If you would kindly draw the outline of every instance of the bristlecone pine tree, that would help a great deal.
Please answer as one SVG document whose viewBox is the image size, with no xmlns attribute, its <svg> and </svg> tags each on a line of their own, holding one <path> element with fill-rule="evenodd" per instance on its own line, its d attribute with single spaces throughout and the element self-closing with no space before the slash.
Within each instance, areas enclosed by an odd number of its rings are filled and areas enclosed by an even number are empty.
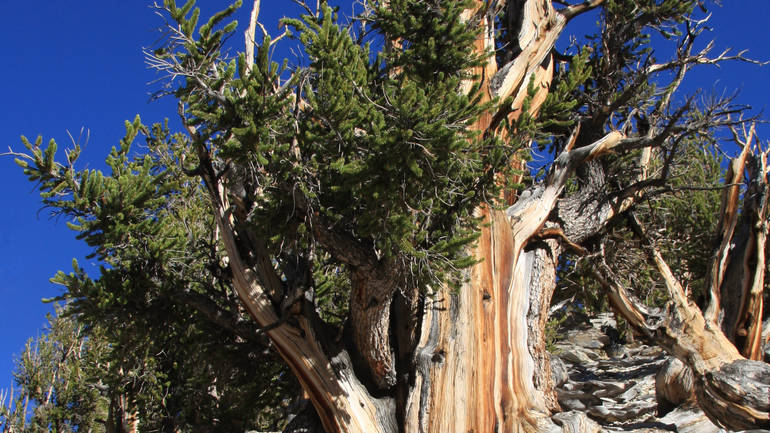
<svg viewBox="0 0 770 433">
<path fill-rule="evenodd" d="M 127 137 L 108 159 L 112 174 L 74 169 L 79 149 L 69 150 L 64 163 L 55 162 L 56 144 L 26 143 L 30 153 L 18 158 L 30 179 L 39 183 L 45 205 L 76 220 L 71 224 L 109 266 L 93 281 L 80 269 L 56 276 L 81 314 L 130 323 L 146 305 L 190 309 L 243 341 L 264 339 L 296 377 L 311 405 L 287 426 L 286 431 L 479 433 L 560 430 L 550 416 L 558 411 L 543 334 L 560 256 L 568 250 L 587 259 L 613 307 L 638 332 L 682 360 L 694 373 L 699 404 L 715 423 L 734 429 L 770 426 L 770 366 L 760 361 L 767 208 L 767 162 L 750 125 L 731 99 L 682 97 L 677 90 L 691 66 L 746 60 L 741 53 L 710 55 L 711 44 L 695 51 L 695 42 L 705 29 L 701 0 L 590 0 L 574 3 L 537 0 L 367 0 L 359 17 L 343 22 L 323 0 L 298 19 L 284 19 L 281 37 L 259 36 L 259 0 L 254 3 L 243 53 L 227 59 L 222 46 L 237 26 L 228 20 L 240 2 L 198 26 L 199 10 L 167 0 L 158 6 L 170 19 L 168 45 L 147 54 L 150 64 L 168 75 L 184 131 L 171 133 L 167 126 L 129 123 Z M 714 149 L 718 130 L 732 130 L 741 149 L 725 177 L 716 243 L 702 284 L 709 303 L 702 314 L 660 252 L 660 232 L 649 234 L 650 219 L 637 205 L 657 195 L 699 187 L 674 182 L 692 149 Z M 639 302 L 606 255 L 604 234 L 620 226 L 629 228 L 629 245 L 637 245 L 665 290 L 668 308 L 654 312 Z M 598 8 L 597 34 L 565 55 L 554 47 L 572 18 Z M 305 61 L 293 69 L 270 61 L 273 46 L 290 38 L 300 41 Z M 529 176 L 528 162 L 531 149 L 550 155 L 541 175 Z M 656 59 L 650 46 L 653 37 L 673 45 L 669 59 Z M 147 155 L 131 153 L 131 144 L 140 133 L 146 139 Z"/>
<path fill-rule="evenodd" d="M 109 351 L 104 339 L 99 338 L 98 332 L 93 332 L 87 339 L 84 327 L 73 318 L 60 315 L 63 309 L 56 307 L 56 316 L 48 316 L 49 324 L 45 334 L 35 339 L 30 339 L 16 362 L 17 366 L 14 376 L 19 391 L 16 395 L 0 393 L 0 430 L 4 433 L 15 433 L 51 431 L 65 433 L 80 431 L 105 432 L 111 409 L 111 396 L 105 383 L 99 381 L 104 372 L 104 354 Z"/>
</svg>

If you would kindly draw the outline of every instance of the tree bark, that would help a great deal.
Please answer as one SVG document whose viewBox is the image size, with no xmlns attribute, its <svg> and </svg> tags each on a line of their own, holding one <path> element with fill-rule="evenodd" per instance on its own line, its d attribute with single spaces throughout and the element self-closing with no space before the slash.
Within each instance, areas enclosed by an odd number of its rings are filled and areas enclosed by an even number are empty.
<svg viewBox="0 0 770 433">
<path fill-rule="evenodd" d="M 744 141 L 742 153 L 732 161 L 725 181 L 735 185 L 726 189 L 723 195 L 722 208 L 719 229 L 719 246 L 713 256 L 708 282 L 711 298 L 706 314 L 707 320 L 719 325 L 727 337 L 741 352 L 744 357 L 754 360 L 762 360 L 764 343 L 762 336 L 763 293 L 765 266 L 765 247 L 767 234 L 768 196 L 770 189 L 765 172 L 767 153 L 757 155 L 750 152 L 754 132 L 753 127 Z M 748 188 L 743 195 L 743 209 L 739 214 L 740 198 L 740 184 L 747 168 L 749 176 Z"/>
</svg>

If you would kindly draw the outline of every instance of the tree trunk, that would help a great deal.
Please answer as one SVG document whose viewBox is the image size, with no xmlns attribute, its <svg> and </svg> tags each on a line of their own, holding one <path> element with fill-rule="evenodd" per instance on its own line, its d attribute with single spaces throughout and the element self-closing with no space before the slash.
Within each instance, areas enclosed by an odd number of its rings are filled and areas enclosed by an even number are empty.
<svg viewBox="0 0 770 433">
<path fill-rule="evenodd" d="M 754 155 L 750 150 L 753 137 L 753 128 L 743 144 L 743 152 L 731 162 L 725 181 L 734 185 L 725 190 L 722 199 L 721 217 L 718 231 L 719 245 L 713 256 L 707 286 L 710 291 L 710 303 L 705 313 L 707 320 L 720 326 L 725 335 L 741 352 L 744 357 L 754 360 L 762 360 L 764 343 L 762 336 L 763 293 L 765 265 L 765 248 L 767 232 L 768 196 L 770 189 L 765 172 L 767 154 Z M 747 190 L 743 195 L 743 210 L 739 213 L 740 186 L 747 167 L 750 179 Z"/>
<path fill-rule="evenodd" d="M 559 407 L 553 396 L 553 384 L 550 378 L 550 365 L 543 334 L 547 310 L 555 284 L 555 261 L 558 256 L 554 240 L 529 250 L 522 249 L 523 242 L 518 242 L 507 216 L 502 211 L 492 211 L 487 213 L 490 225 L 485 227 L 475 253 L 485 259 L 471 270 L 469 282 L 456 292 L 444 288 L 426 302 L 418 347 L 415 354 L 416 376 L 413 391 L 407 402 L 406 432 L 491 432 L 538 431 L 549 423 L 550 411 Z"/>
<path fill-rule="evenodd" d="M 281 289 L 269 287 L 274 278 L 266 267 L 251 269 L 241 255 L 238 243 L 241 238 L 228 212 L 227 191 L 212 173 L 202 175 L 211 192 L 238 294 L 252 317 L 267 330 L 276 348 L 294 372 L 311 401 L 326 432 L 430 432 L 441 433 L 547 431 L 557 427 L 550 419 L 551 412 L 558 410 L 544 335 L 547 312 L 556 282 L 556 267 L 561 248 L 559 239 L 538 237 L 574 167 L 616 146 L 624 136 L 613 132 L 592 144 L 572 152 L 577 130 L 546 183 L 517 198 L 509 192 L 506 197 L 512 206 L 506 211 L 484 207 L 477 210 L 484 223 L 479 241 L 471 252 L 480 262 L 467 271 L 467 282 L 458 290 L 438 286 L 429 296 L 389 285 L 387 265 L 352 256 L 354 247 L 337 253 L 347 255 L 353 265 L 350 338 L 340 343 L 332 342 L 312 325 L 311 314 L 300 315 L 293 324 L 280 320 L 269 299 Z M 511 123 L 519 117 L 531 83 L 536 90 L 529 101 L 529 114 L 535 116 L 546 97 L 554 69 L 550 52 L 569 19 L 600 4 L 601 0 L 590 1 L 556 11 L 548 1 L 508 1 L 506 18 L 518 22 L 517 55 L 500 66 L 495 56 L 495 15 L 486 1 L 476 0 L 476 6 L 466 11 L 465 19 L 478 23 L 484 31 L 476 44 L 477 55 L 487 59 L 463 86 L 462 92 L 480 84 L 485 100 L 513 101 L 511 106 L 498 106 L 479 118 L 473 129 L 486 134 L 499 133 L 498 125 L 507 118 Z M 316 237 L 333 236 L 318 227 Z M 523 167 L 523 161 L 512 161 L 515 166 Z"/>
<path fill-rule="evenodd" d="M 127 410 L 127 398 L 123 395 L 118 395 L 111 398 L 108 410 L 108 417 L 106 423 L 106 433 L 137 433 L 139 430 L 139 420 L 137 414 Z"/>
<path fill-rule="evenodd" d="M 472 254 L 481 261 L 468 272 L 468 282 L 458 291 L 439 286 L 432 295 L 421 299 L 418 293 L 389 284 L 387 264 L 355 259 L 352 282 L 350 338 L 340 343 L 332 342 L 312 325 L 312 314 L 300 315 L 293 324 L 282 321 L 270 302 L 270 294 L 279 292 L 267 266 L 251 270 L 238 245 L 246 236 L 239 234 L 228 210 L 227 191 L 211 172 L 202 174 L 211 193 L 238 294 L 252 317 L 267 330 L 279 353 L 291 367 L 312 402 L 326 432 L 454 432 L 537 431 L 549 423 L 550 410 L 557 409 L 543 333 L 548 305 L 554 288 L 558 243 L 550 239 L 528 249 L 528 242 L 544 224 L 564 183 L 543 190 L 513 211 L 478 209 L 488 224 Z M 485 30 L 475 49 L 489 60 L 474 72 L 475 82 L 481 85 L 486 100 L 512 98 L 513 104 L 482 116 L 473 128 L 483 133 L 493 133 L 504 116 L 517 119 L 532 76 L 537 91 L 529 107 L 533 115 L 544 100 L 553 71 L 550 53 L 569 16 L 598 5 L 600 1 L 589 2 L 557 13 L 548 1 L 510 2 L 508 14 L 521 22 L 518 38 L 520 53 L 500 69 L 496 63 L 494 17 L 486 1 L 476 0 L 476 6 L 466 12 L 466 20 L 476 20 Z M 469 80 L 464 86 L 465 92 L 475 83 Z M 308 313 L 309 305 L 299 310 Z"/>
<path fill-rule="evenodd" d="M 626 151 L 649 148 L 654 142 L 652 136 L 629 139 L 619 130 L 573 149 L 580 130 L 577 126 L 543 182 L 517 196 L 508 192 L 508 210 L 481 207 L 477 211 L 484 221 L 478 243 L 470 252 L 480 261 L 467 272 L 467 281 L 461 288 L 435 287 L 429 296 L 392 284 L 387 263 L 373 263 L 371 259 L 355 257 L 355 248 L 342 248 L 337 254 L 347 256 L 352 269 L 351 324 L 342 340 L 329 337 L 314 322 L 312 302 L 300 296 L 294 300 L 292 321 L 276 310 L 274 294 L 283 291 L 267 260 L 252 265 L 242 251 L 255 251 L 254 245 L 241 246 L 249 236 L 236 230 L 223 183 L 210 171 L 202 174 L 212 198 L 237 291 L 248 312 L 264 329 L 308 395 L 326 433 L 452 433 L 534 432 L 559 430 L 549 417 L 558 410 L 544 335 L 547 312 L 556 282 L 556 266 L 563 247 L 580 248 L 574 244 L 599 231 L 610 219 L 631 206 L 627 199 L 615 202 L 591 193 L 591 188 L 582 188 L 582 193 L 559 201 L 568 179 L 579 166 L 600 171 L 584 178 L 602 182 L 601 168 L 591 166 L 590 161 L 613 150 Z M 472 128 L 484 134 L 500 134 L 498 126 L 506 119 L 511 125 L 519 116 L 526 100 L 530 115 L 536 115 L 548 92 L 553 73 L 552 49 L 569 19 L 601 4 L 603 0 L 591 0 L 555 11 L 550 1 L 522 0 L 505 2 L 505 17 L 518 32 L 509 50 L 516 55 L 497 65 L 494 2 L 475 0 L 475 6 L 466 11 L 465 19 L 478 24 L 484 31 L 476 43 L 477 56 L 488 59 L 461 88 L 464 92 L 479 84 L 486 100 L 513 101 L 511 107 L 500 104 L 480 118 Z M 662 345 L 692 366 L 697 378 L 721 371 L 742 359 L 737 350 L 721 347 L 727 341 L 721 332 L 708 327 L 680 296 L 672 334 L 658 333 Z M 644 316 L 621 290 L 607 282 L 613 302 L 627 318 L 643 321 Z M 710 395 L 725 382 L 716 376 L 698 381 L 701 395 Z M 745 302 L 753 315 L 762 297 Z M 335 235 L 315 226 L 317 239 Z M 752 340 L 758 330 L 747 324 L 747 334 Z M 200 153 L 201 167 L 207 168 L 208 155 Z M 724 410 L 742 410 L 749 406 L 733 405 Z M 344 238 L 332 244 L 345 245 Z M 522 160 L 512 164 L 524 168 Z M 293 422 L 289 430 L 299 431 Z"/>
<path fill-rule="evenodd" d="M 691 301 L 655 246 L 650 242 L 636 218 L 632 216 L 631 223 L 637 234 L 646 244 L 650 259 L 659 272 L 669 296 L 670 303 L 665 313 L 657 317 L 648 311 L 619 284 L 605 264 L 595 274 L 608 290 L 612 306 L 635 328 L 681 361 L 692 371 L 698 403 L 708 417 L 717 425 L 736 430 L 770 427 L 770 364 L 745 359 L 715 322 L 702 314 L 699 308 Z M 748 268 L 747 273 L 754 274 Z"/>
</svg>

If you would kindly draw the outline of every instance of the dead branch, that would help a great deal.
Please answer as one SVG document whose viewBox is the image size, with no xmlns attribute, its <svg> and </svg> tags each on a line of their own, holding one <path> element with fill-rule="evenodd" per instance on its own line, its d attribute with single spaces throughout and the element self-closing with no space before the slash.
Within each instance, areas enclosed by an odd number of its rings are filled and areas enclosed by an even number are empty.
<svg viewBox="0 0 770 433">
<path fill-rule="evenodd" d="M 254 55 L 256 42 L 255 41 L 255 34 L 257 25 L 260 25 L 264 36 L 268 36 L 264 27 L 258 21 L 261 0 L 254 0 L 254 2 L 250 16 L 250 22 L 245 34 L 245 48 L 246 70 L 251 73 L 254 62 Z"/>
<path fill-rule="evenodd" d="M 569 21 L 581 14 L 589 11 L 601 5 L 605 0 L 588 0 L 580 3 L 568 6 L 558 11 L 560 13 L 564 16 L 567 21 Z"/>
<path fill-rule="evenodd" d="M 749 153 L 756 126 L 752 125 L 744 140 L 739 140 L 737 131 L 732 127 L 730 128 L 734 135 L 735 141 L 742 146 L 742 150 L 738 157 L 733 159 L 725 176 L 726 182 L 735 186 L 726 189 L 723 193 L 720 214 L 720 220 L 717 231 L 720 240 L 720 244 L 714 255 L 707 277 L 707 289 L 710 296 L 708 306 L 704 314 L 707 321 L 718 327 L 718 315 L 721 308 L 720 303 L 721 289 L 729 261 L 729 254 L 730 246 L 738 220 L 738 202 L 740 198 L 740 186 Z"/>
</svg>

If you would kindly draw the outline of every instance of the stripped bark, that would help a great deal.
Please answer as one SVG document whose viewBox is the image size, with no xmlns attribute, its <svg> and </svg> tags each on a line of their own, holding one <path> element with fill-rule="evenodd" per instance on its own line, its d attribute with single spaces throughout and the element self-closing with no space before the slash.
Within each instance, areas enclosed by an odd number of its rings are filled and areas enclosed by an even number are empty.
<svg viewBox="0 0 770 433">
<path fill-rule="evenodd" d="M 726 179 L 733 184 L 723 194 L 721 217 L 718 231 L 720 243 L 713 257 L 707 281 L 710 295 L 710 302 L 705 315 L 709 321 L 721 327 L 727 338 L 735 344 L 747 359 L 763 360 L 762 322 L 765 261 L 765 247 L 767 234 L 768 198 L 770 191 L 766 175 L 767 153 L 756 155 L 750 151 L 754 137 L 753 126 L 743 141 L 735 134 L 736 141 L 744 146 L 741 154 L 732 161 Z M 748 168 L 749 178 L 748 188 L 743 195 L 743 210 L 739 212 L 741 194 L 740 187 L 743 176 Z"/>
</svg>

